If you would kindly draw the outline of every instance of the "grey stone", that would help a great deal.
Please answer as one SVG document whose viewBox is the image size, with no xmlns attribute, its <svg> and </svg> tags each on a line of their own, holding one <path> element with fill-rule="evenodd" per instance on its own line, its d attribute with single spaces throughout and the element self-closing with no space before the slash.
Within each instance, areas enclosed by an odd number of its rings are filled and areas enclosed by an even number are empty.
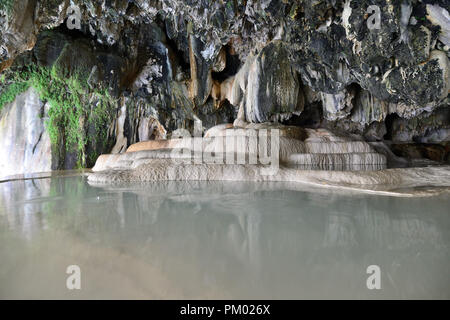
<svg viewBox="0 0 450 320">
<path fill-rule="evenodd" d="M 50 139 L 45 127 L 45 120 L 47 116 L 47 109 L 45 104 L 39 100 L 39 96 L 33 88 L 31 88 L 18 96 L 14 102 L 7 105 L 3 108 L 0 114 L 0 149 L 2 150 L 0 154 L 0 178 L 13 175 L 50 171 L 52 161 Z"/>
</svg>

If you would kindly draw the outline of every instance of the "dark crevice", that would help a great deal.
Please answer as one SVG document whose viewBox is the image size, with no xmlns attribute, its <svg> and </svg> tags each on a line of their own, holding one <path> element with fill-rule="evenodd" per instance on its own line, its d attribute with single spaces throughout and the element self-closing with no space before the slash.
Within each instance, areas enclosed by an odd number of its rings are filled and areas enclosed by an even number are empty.
<svg viewBox="0 0 450 320">
<path fill-rule="evenodd" d="M 298 126 L 306 128 L 319 128 L 322 122 L 323 117 L 322 102 L 314 102 L 306 105 L 304 109 L 300 115 L 293 115 L 287 120 L 281 123 L 287 125 Z"/>
<path fill-rule="evenodd" d="M 226 66 L 224 70 L 220 72 L 212 72 L 212 78 L 217 81 L 222 82 L 228 78 L 235 75 L 239 70 L 241 66 L 241 62 L 238 55 L 234 55 L 230 53 L 231 49 L 230 45 L 225 45 L 224 47 L 226 54 Z"/>
<path fill-rule="evenodd" d="M 397 114 L 393 113 L 388 115 L 387 114 L 385 121 L 386 130 L 386 134 L 384 135 L 383 139 L 388 141 L 392 140 L 393 134 L 393 125 L 395 120 L 400 119 L 400 118 Z"/>
<path fill-rule="evenodd" d="M 32 152 L 34 154 L 36 149 L 42 138 L 43 132 L 41 132 L 37 141 L 33 147 Z"/>
<path fill-rule="evenodd" d="M 69 29 L 67 26 L 67 18 L 64 22 L 52 30 L 71 37 L 73 39 L 81 39 L 79 38 L 96 40 L 97 39 L 90 34 L 91 33 L 87 34 L 82 31 L 83 30 L 75 29 Z"/>
<path fill-rule="evenodd" d="M 167 38 L 166 42 L 166 46 L 171 50 L 170 56 L 171 62 L 173 66 L 179 66 L 184 71 L 189 71 L 190 69 L 190 65 L 183 58 L 184 52 L 178 48 L 175 41 L 166 37 Z"/>
</svg>

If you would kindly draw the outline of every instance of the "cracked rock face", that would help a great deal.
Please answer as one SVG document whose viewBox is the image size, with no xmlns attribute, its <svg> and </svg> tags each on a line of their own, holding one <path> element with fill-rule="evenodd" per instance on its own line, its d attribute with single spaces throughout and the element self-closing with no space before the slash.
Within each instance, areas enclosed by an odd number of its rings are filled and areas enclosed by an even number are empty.
<svg viewBox="0 0 450 320">
<path fill-rule="evenodd" d="M 110 120 L 111 144 L 117 152 L 136 142 L 164 137 L 179 129 L 193 130 L 195 122 L 202 121 L 204 131 L 220 123 L 233 123 L 244 126 L 248 123 L 278 122 L 291 124 L 325 126 L 379 141 L 387 137 L 394 139 L 401 136 L 394 124 L 408 122 L 406 138 L 444 144 L 449 138 L 444 132 L 450 121 L 441 114 L 448 109 L 449 77 L 449 1 L 353 0 L 320 1 L 314 0 L 246 0 L 159 0 L 144 1 L 108 0 L 14 0 L 0 4 L 0 71 L 4 77 L 0 84 L 0 94 L 12 83 L 17 70 L 36 65 L 59 66 L 68 74 L 82 70 L 89 75 L 91 88 L 97 84 L 105 86 L 117 101 Z M 69 29 L 69 25 L 75 21 L 73 6 L 79 8 L 79 29 Z M 440 127 L 433 125 L 427 128 L 429 117 L 439 119 Z M 378 6 L 380 15 L 367 12 L 370 5 Z M 87 119 L 92 107 L 86 104 Z M 379 21 L 377 28 L 370 24 Z"/>
</svg>

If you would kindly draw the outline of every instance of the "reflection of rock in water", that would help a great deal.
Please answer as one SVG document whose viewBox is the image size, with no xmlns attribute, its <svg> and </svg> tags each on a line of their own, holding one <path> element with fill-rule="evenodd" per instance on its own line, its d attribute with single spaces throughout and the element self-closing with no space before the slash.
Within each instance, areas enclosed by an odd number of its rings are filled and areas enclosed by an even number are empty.
<svg viewBox="0 0 450 320">
<path fill-rule="evenodd" d="M 355 238 L 355 226 L 351 217 L 344 215 L 330 215 L 327 219 L 327 223 L 323 245 L 326 246 L 336 247 L 343 246 L 350 246 L 357 245 L 357 242 Z"/>
<path fill-rule="evenodd" d="M 11 229 L 18 230 L 27 238 L 31 240 L 35 232 L 48 228 L 48 222 L 44 214 L 46 201 L 54 201 L 58 199 L 54 198 L 48 197 L 50 186 L 50 180 L 46 179 L 38 180 L 25 180 L 3 183 L 0 184 L 0 212 L 6 220 L 8 225 Z"/>
<path fill-rule="evenodd" d="M 394 243 L 401 244 L 425 242 L 436 245 L 443 241 L 438 225 L 434 224 L 431 216 L 422 213 L 427 207 L 419 201 L 416 206 L 398 207 L 405 200 L 396 198 L 359 195 L 347 198 L 329 191 L 317 191 L 318 193 L 299 193 L 295 191 L 282 191 L 283 183 L 272 184 L 266 183 L 249 187 L 252 183 L 230 183 L 193 181 L 189 182 L 174 182 L 134 185 L 134 188 L 107 186 L 102 190 L 94 189 L 98 196 L 89 196 L 94 191 L 80 178 L 69 178 L 76 179 L 76 187 L 70 187 L 74 182 L 67 179 L 31 179 L 0 184 L 1 209 L 11 228 L 19 227 L 23 228 L 45 226 L 45 215 L 35 214 L 41 212 L 48 213 L 51 206 L 56 211 L 66 207 L 68 203 L 72 204 L 71 210 L 78 212 L 82 215 L 89 215 L 92 210 L 86 209 L 107 202 L 109 208 L 116 212 L 117 224 L 124 228 L 135 222 L 143 222 L 152 225 L 163 223 L 169 214 L 181 220 L 196 220 L 204 216 L 208 219 L 221 219 L 223 214 L 228 227 L 214 225 L 215 232 L 221 232 L 223 237 L 228 238 L 233 242 L 239 241 L 244 242 L 249 258 L 254 254 L 250 252 L 260 250 L 255 244 L 261 236 L 260 225 L 265 223 L 265 219 L 272 219 L 282 213 L 281 209 L 272 212 L 273 216 L 268 214 L 267 202 L 261 203 L 261 198 L 283 199 L 281 205 L 291 202 L 301 195 L 306 204 L 320 216 L 324 238 L 321 246 L 354 246 L 368 241 L 381 246 Z M 299 204 L 297 215 L 300 220 L 309 214 Z M 243 211 L 242 203 L 250 205 Z M 74 194 L 70 194 L 74 189 L 79 190 Z M 289 216 L 295 213 L 289 210 Z M 302 236 L 300 231 L 296 236 Z M 65 204 L 56 206 L 55 203 Z"/>
<path fill-rule="evenodd" d="M 310 193 L 301 195 L 292 191 L 264 191 L 265 186 L 257 187 L 253 190 L 241 190 L 238 183 L 235 190 L 228 189 L 221 183 L 191 183 L 188 188 L 172 183 L 173 189 L 166 190 L 166 199 L 160 204 L 159 209 L 148 207 L 148 199 L 164 192 L 160 184 L 155 186 L 156 194 L 150 189 L 147 193 L 136 191 L 138 203 L 146 205 L 140 208 L 142 216 L 155 218 L 154 209 L 158 212 L 156 221 L 152 220 L 151 238 L 153 248 L 158 248 L 158 256 L 165 270 L 176 274 L 180 268 L 174 264 L 173 256 L 178 255 L 183 263 L 193 264 L 206 279 L 215 278 L 219 284 L 227 283 L 230 277 L 258 286 L 258 282 L 261 277 L 273 278 L 273 269 L 293 275 L 305 275 L 321 266 L 322 270 L 333 270 L 338 273 L 348 270 L 348 275 L 361 273 L 362 267 L 355 260 L 354 253 L 347 250 L 358 248 L 360 263 L 364 265 L 371 263 L 370 256 L 374 256 L 383 264 L 386 260 L 386 256 L 394 258 L 401 251 L 421 244 L 429 248 L 445 247 L 446 243 L 442 235 L 443 229 L 422 215 L 423 205 L 412 211 L 404 207 L 404 200 L 381 197 L 368 197 L 359 195 L 352 198 L 325 192 L 316 194 Z M 200 191 L 202 184 L 207 185 L 208 194 Z M 335 248 L 331 253 L 327 248 Z M 247 209 L 242 210 L 244 202 Z M 276 282 L 269 285 L 276 286 Z"/>
<path fill-rule="evenodd" d="M 180 182 L 136 184 L 95 188 L 85 183 L 85 177 L 45 180 L 31 180 L 0 184 L 1 211 L 0 224 L 19 231 L 32 241 L 37 232 L 45 233 L 49 229 L 64 230 L 80 241 L 111 248 L 151 264 L 189 292 L 206 288 L 224 288 L 238 297 L 247 297 L 257 291 L 264 297 L 287 297 L 295 292 L 297 297 L 307 297 L 318 290 L 327 296 L 334 294 L 348 282 L 364 281 L 366 265 L 379 264 L 393 280 L 384 284 L 387 290 L 400 286 L 406 281 L 399 270 L 414 261 L 414 281 L 424 286 L 429 294 L 438 279 L 430 275 L 422 280 L 420 275 L 427 272 L 436 272 L 437 278 L 444 259 L 448 260 L 449 239 L 444 235 L 450 224 L 445 214 L 448 200 L 438 201 L 434 198 L 408 199 L 341 193 L 309 188 L 308 192 L 287 190 L 282 183 L 266 183 Z M 326 291 L 327 281 L 336 286 L 334 291 Z M 433 261 L 429 270 L 425 271 L 428 261 Z M 349 296 L 359 288 L 349 288 Z"/>
</svg>

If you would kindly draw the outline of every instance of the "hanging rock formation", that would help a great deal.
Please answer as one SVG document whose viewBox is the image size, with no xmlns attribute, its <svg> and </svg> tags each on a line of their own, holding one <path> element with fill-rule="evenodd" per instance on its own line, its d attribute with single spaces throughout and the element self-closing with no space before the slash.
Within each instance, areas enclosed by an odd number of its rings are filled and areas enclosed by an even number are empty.
<svg viewBox="0 0 450 320">
<path fill-rule="evenodd" d="M 299 89 L 299 82 L 297 73 L 289 62 L 288 57 L 288 53 L 279 40 L 266 45 L 252 63 L 249 68 L 245 94 L 242 99 L 244 104 L 246 121 L 259 123 L 268 121 L 274 116 L 281 116 L 284 114 L 300 113 L 303 109 L 303 96 Z"/>
</svg>

